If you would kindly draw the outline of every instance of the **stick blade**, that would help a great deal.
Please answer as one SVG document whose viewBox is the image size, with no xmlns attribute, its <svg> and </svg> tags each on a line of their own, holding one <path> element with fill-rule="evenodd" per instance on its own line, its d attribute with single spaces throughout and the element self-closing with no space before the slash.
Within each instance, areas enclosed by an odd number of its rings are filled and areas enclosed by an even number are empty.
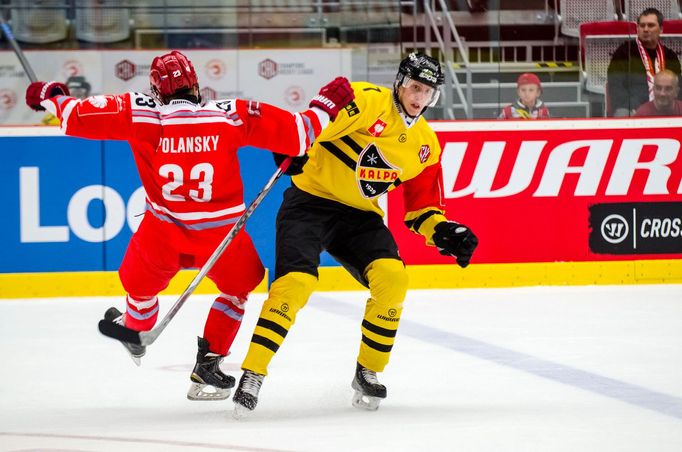
<svg viewBox="0 0 682 452">
<path fill-rule="evenodd" d="M 100 320 L 98 324 L 98 328 L 101 333 L 106 336 L 120 341 L 138 345 L 142 345 L 140 334 L 139 332 L 107 320 Z"/>
</svg>

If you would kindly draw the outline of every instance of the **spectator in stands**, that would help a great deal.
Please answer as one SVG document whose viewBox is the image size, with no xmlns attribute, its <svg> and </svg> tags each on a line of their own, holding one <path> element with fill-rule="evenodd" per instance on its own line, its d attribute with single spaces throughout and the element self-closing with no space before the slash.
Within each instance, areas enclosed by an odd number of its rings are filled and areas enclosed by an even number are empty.
<svg viewBox="0 0 682 452">
<path fill-rule="evenodd" d="M 636 111 L 634 116 L 682 116 L 682 101 L 678 100 L 679 90 L 679 77 L 673 72 L 666 69 L 656 74 L 654 78 L 654 99 L 643 104 Z"/>
<path fill-rule="evenodd" d="M 680 76 L 680 62 L 675 52 L 661 43 L 659 38 L 663 28 L 663 14 L 655 8 L 647 8 L 638 16 L 637 38 L 623 43 L 615 50 L 608 68 L 607 80 L 608 84 L 608 94 L 611 106 L 609 113 L 615 116 L 629 116 L 633 115 L 637 107 L 646 102 L 654 99 L 654 75 L 664 69 L 668 69 Z"/>
<path fill-rule="evenodd" d="M 539 77 L 532 73 L 522 73 L 517 80 L 517 89 L 518 99 L 513 103 L 504 108 L 497 119 L 546 119 L 550 117 L 549 111 L 540 98 L 542 91 L 541 83 Z"/>
</svg>

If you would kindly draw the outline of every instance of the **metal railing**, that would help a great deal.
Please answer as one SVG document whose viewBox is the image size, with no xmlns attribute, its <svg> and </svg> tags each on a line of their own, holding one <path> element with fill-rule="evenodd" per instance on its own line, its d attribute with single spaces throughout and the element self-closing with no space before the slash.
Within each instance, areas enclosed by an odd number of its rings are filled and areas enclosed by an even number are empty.
<svg viewBox="0 0 682 452">
<path fill-rule="evenodd" d="M 440 22 L 444 23 L 448 26 L 443 29 L 449 33 L 448 37 L 453 37 L 456 44 L 456 50 L 451 46 L 446 46 L 436 19 L 436 14 L 431 7 L 430 2 L 424 1 L 424 9 L 430 25 L 438 43 L 439 49 L 443 57 L 447 75 L 445 86 L 445 94 L 441 102 L 445 105 L 444 110 L 447 114 L 449 119 L 454 119 L 455 116 L 453 108 L 456 104 L 451 101 L 451 92 L 455 91 L 459 99 L 459 105 L 464 106 L 467 118 L 473 118 L 472 101 L 472 79 L 468 54 L 461 38 L 458 33 L 450 14 L 449 9 L 443 0 L 438 0 L 440 8 Z M 466 94 L 455 74 L 454 69 L 455 60 L 453 54 L 455 50 L 459 53 L 459 66 L 463 68 L 466 74 Z"/>
</svg>

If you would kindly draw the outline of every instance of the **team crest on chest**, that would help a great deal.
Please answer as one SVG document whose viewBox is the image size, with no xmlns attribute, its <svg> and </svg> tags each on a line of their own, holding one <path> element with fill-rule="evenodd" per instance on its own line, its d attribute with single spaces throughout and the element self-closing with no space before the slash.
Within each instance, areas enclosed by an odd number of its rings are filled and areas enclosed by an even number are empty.
<svg viewBox="0 0 682 452">
<path fill-rule="evenodd" d="M 365 147 L 359 156 L 356 168 L 356 176 L 361 194 L 366 198 L 374 198 L 379 196 L 388 191 L 390 187 L 394 184 L 401 174 L 402 170 L 390 164 L 384 157 L 376 145 L 373 142 Z"/>
<path fill-rule="evenodd" d="M 431 153 L 429 145 L 422 145 L 419 151 L 419 158 L 421 163 L 425 163 L 428 159 Z"/>
<path fill-rule="evenodd" d="M 376 137 L 379 137 L 385 129 L 387 125 L 387 123 L 386 123 L 380 119 L 377 119 L 368 130 L 369 134 Z"/>
</svg>

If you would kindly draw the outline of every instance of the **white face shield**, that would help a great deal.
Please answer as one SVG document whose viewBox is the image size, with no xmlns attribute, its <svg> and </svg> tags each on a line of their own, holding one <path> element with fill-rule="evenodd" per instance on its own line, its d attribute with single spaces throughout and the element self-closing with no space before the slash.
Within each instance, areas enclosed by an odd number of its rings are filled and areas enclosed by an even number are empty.
<svg viewBox="0 0 682 452">
<path fill-rule="evenodd" d="M 404 76 L 401 86 L 411 95 L 425 97 L 427 100 L 426 105 L 429 107 L 434 107 L 439 99 L 440 93 L 439 89 L 431 86 L 409 77 L 410 76 Z"/>
</svg>

